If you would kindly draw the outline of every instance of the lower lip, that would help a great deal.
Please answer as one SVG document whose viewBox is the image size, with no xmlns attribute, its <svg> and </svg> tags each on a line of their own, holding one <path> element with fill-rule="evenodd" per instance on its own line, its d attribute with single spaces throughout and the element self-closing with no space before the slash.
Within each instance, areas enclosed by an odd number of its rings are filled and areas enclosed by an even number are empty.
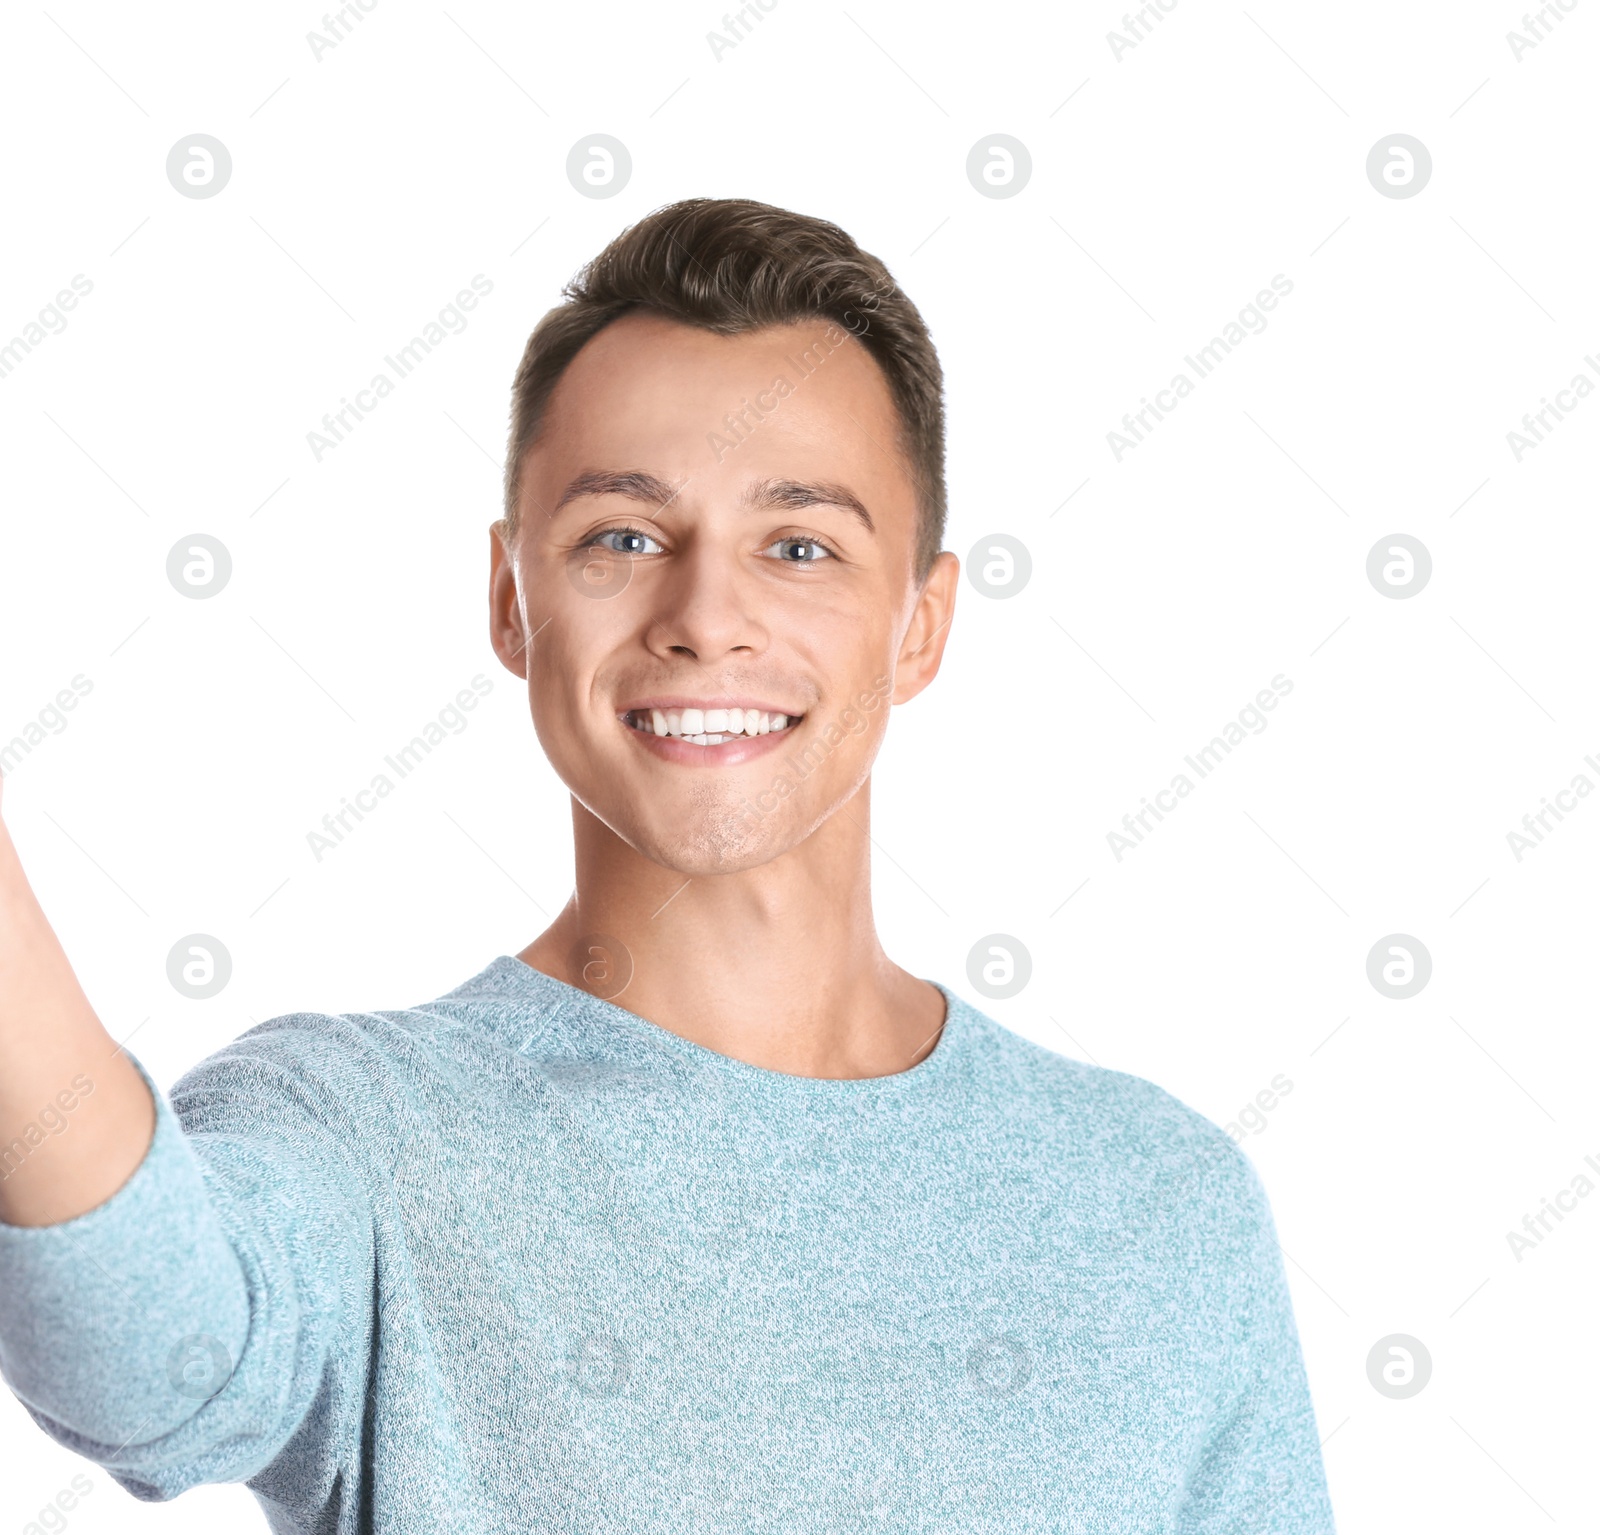
<svg viewBox="0 0 1600 1535">
<path fill-rule="evenodd" d="M 733 767 L 759 758 L 782 747 L 800 727 L 794 726 L 762 736 L 733 738 L 718 745 L 701 745 L 673 736 L 660 736 L 621 722 L 621 728 L 643 748 L 664 761 L 699 767 Z"/>
</svg>

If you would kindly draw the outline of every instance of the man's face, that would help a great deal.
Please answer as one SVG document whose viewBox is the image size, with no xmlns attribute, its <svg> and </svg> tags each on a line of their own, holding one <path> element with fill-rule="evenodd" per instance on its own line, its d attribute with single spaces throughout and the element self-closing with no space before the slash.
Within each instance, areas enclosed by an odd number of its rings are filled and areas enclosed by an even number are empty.
<svg viewBox="0 0 1600 1535">
<path fill-rule="evenodd" d="M 492 535 L 491 630 L 497 655 L 527 683 L 535 728 L 550 762 L 577 800 L 635 851 L 685 875 L 730 872 L 766 862 L 800 843 L 863 784 L 884 733 L 889 705 L 912 698 L 936 673 L 954 598 L 956 557 L 945 552 L 923 587 L 913 584 L 917 513 L 890 392 L 870 353 L 846 331 L 825 318 L 726 337 L 637 311 L 609 324 L 566 369 L 521 474 L 518 535 L 510 555 Z"/>
</svg>

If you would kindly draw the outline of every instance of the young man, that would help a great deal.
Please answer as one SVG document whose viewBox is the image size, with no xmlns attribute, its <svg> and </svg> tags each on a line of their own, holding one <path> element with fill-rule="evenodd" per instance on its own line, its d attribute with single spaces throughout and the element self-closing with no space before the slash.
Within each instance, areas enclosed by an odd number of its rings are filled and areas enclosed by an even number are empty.
<svg viewBox="0 0 1600 1535">
<path fill-rule="evenodd" d="M 895 966 L 876 941 L 869 898 L 869 773 L 893 706 L 913 699 L 936 675 L 953 611 L 958 561 L 941 547 L 944 506 L 941 370 L 918 313 L 878 262 L 832 225 L 755 202 L 695 200 L 660 210 L 613 241 L 534 330 L 515 380 L 504 519 L 491 531 L 490 638 L 503 665 L 524 680 L 538 737 L 572 796 L 577 889 L 550 929 L 437 999 L 404 1010 L 273 1018 L 190 1070 L 165 1099 L 95 1018 L 0 829 L 0 1367 L 37 1424 L 148 1500 L 207 1481 L 247 1481 L 279 1532 L 997 1532 L 1331 1531 L 1313 1412 L 1268 1205 L 1250 1163 L 1217 1128 L 1146 1081 L 1067 1060 L 1006 1031 L 953 992 Z"/>
</svg>

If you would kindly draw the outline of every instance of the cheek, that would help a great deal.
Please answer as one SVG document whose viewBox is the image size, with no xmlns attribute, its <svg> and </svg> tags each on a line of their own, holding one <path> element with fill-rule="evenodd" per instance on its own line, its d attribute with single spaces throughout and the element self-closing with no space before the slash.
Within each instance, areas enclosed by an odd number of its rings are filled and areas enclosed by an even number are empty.
<svg viewBox="0 0 1600 1535">
<path fill-rule="evenodd" d="M 863 701 L 871 705 L 876 680 L 892 669 L 896 635 L 887 604 L 878 605 L 872 592 L 861 591 L 827 593 L 828 599 L 798 604 L 792 609 L 776 604 L 765 607 L 762 615 L 774 650 L 826 693 L 828 715 L 836 719 L 852 708 L 861 713 Z"/>
<path fill-rule="evenodd" d="M 580 697 L 607 661 L 630 643 L 637 649 L 641 622 L 634 593 L 609 578 L 590 583 L 586 571 L 612 572 L 617 567 L 575 559 L 569 566 L 553 561 L 527 593 L 527 628 L 531 679 L 544 697 Z"/>
<path fill-rule="evenodd" d="M 539 739 L 554 763 L 583 752 L 606 722 L 598 702 L 597 675 L 607 642 L 600 617 L 590 612 L 592 604 L 577 598 L 578 610 L 568 607 L 532 620 L 535 636 L 528 650 L 527 676 L 530 711 Z"/>
<path fill-rule="evenodd" d="M 851 701 L 835 706 L 825 706 L 814 714 L 806 728 L 806 740 L 797 743 L 789 755 L 805 764 L 819 785 L 825 785 L 828 798 L 851 793 L 869 773 L 886 732 L 886 708 L 881 702 L 871 710 Z"/>
</svg>

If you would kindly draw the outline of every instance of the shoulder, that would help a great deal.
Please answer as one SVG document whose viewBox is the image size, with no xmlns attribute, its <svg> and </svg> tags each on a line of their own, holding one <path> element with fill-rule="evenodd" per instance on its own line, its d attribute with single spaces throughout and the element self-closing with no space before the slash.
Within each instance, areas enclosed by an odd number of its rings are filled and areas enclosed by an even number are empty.
<svg viewBox="0 0 1600 1535">
<path fill-rule="evenodd" d="M 259 1022 L 184 1072 L 173 1085 L 170 1096 L 196 1105 L 207 1096 L 239 1091 L 298 1093 L 326 1100 L 344 1099 L 358 1103 L 397 1090 L 397 1084 L 451 1073 L 455 1058 L 470 1054 L 473 1042 L 491 1043 L 509 1029 L 492 1025 L 516 1014 L 515 1001 L 491 984 L 503 965 L 498 960 L 462 984 L 430 1000 L 403 1007 L 345 1011 L 299 1010 L 278 1014 Z"/>
<path fill-rule="evenodd" d="M 530 1024 L 530 1003 L 513 986 L 512 965 L 502 957 L 444 994 L 409 1006 L 349 1011 L 294 1010 L 262 1020 L 179 1075 L 167 1094 L 184 1129 L 191 1134 L 312 1134 L 349 1151 L 403 1143 L 417 1135 L 428 1116 L 470 1099 L 505 1068 Z"/>
<path fill-rule="evenodd" d="M 276 1015 L 258 1023 L 185 1070 L 166 1093 L 186 1130 L 195 1133 L 301 1121 L 352 1133 L 390 1116 L 414 1093 L 415 1085 L 450 1068 L 438 1034 L 440 1022 L 424 1008 L 373 1012 L 330 1013 L 304 1010 Z"/>
<path fill-rule="evenodd" d="M 973 1084 L 1024 1134 L 1029 1135 L 1074 1178 L 1088 1181 L 1104 1199 L 1150 1202 L 1174 1213 L 1209 1211 L 1214 1217 L 1246 1227 L 1257 1225 L 1265 1216 L 1265 1198 L 1257 1171 L 1239 1145 L 1214 1122 L 1156 1083 L 1137 1075 L 1074 1059 L 1014 1032 L 958 997 L 968 1031 Z"/>
</svg>

